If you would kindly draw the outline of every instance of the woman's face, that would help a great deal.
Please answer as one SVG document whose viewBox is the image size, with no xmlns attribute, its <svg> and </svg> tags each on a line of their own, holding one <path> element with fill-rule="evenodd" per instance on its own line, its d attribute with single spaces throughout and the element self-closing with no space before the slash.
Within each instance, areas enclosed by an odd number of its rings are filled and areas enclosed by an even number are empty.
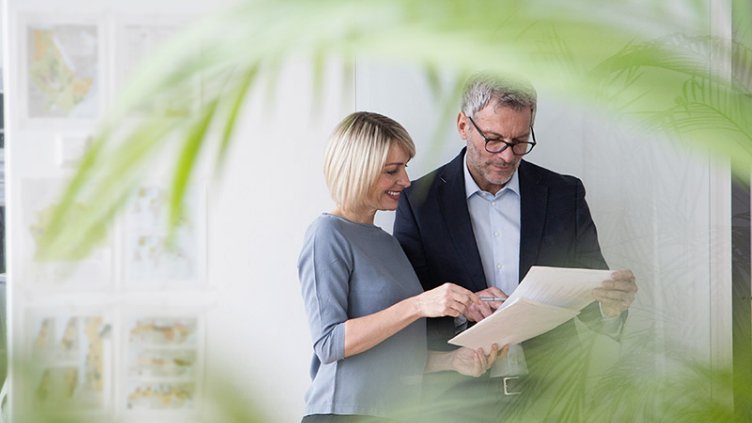
<svg viewBox="0 0 752 423">
<path fill-rule="evenodd" d="M 406 171 L 407 163 L 410 159 L 408 154 L 400 147 L 393 143 L 389 148 L 388 157 L 376 182 L 369 190 L 366 201 L 367 207 L 377 210 L 396 210 L 402 190 L 410 186 L 410 181 Z"/>
</svg>

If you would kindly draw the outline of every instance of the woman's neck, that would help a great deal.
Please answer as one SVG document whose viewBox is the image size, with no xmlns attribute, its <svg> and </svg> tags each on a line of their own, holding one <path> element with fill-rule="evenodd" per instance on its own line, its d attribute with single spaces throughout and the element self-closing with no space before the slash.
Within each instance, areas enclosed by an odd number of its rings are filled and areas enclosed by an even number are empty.
<svg viewBox="0 0 752 423">
<path fill-rule="evenodd" d="M 338 206 L 330 214 L 341 217 L 354 222 L 373 225 L 375 216 L 376 210 L 368 211 L 370 210 L 346 210 Z"/>
</svg>

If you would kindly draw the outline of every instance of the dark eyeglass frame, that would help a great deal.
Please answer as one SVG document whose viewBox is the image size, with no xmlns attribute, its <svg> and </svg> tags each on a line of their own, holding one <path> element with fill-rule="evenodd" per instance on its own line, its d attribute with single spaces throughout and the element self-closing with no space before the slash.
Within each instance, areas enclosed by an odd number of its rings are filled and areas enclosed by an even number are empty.
<svg viewBox="0 0 752 423">
<path fill-rule="evenodd" d="M 502 152 L 508 148 L 508 147 L 512 147 L 512 151 L 514 155 L 519 156 L 523 156 L 531 152 L 537 143 L 535 137 L 534 131 L 532 125 L 530 127 L 532 141 L 514 142 L 510 143 L 500 138 L 495 138 L 489 139 L 477 125 L 471 117 L 467 116 L 470 121 L 476 130 L 485 141 L 484 147 L 486 151 L 493 154 Z M 530 144 L 529 151 L 528 149 L 525 153 L 519 154 L 514 150 L 514 146 L 521 144 Z M 503 147 L 495 151 L 489 150 L 488 146 L 489 142 L 499 143 L 497 142 L 503 143 Z"/>
</svg>

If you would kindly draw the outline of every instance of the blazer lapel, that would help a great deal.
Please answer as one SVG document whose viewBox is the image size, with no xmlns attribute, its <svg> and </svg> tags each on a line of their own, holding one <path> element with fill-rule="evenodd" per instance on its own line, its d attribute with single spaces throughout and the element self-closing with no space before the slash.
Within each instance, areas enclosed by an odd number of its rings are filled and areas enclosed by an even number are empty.
<svg viewBox="0 0 752 423">
<path fill-rule="evenodd" d="M 546 212 L 548 192 L 548 187 L 539 183 L 539 175 L 523 160 L 518 168 L 519 176 L 521 203 L 520 211 L 521 215 L 519 277 L 521 282 L 530 267 L 537 262 L 543 232 L 543 228 L 546 217 Z"/>
<path fill-rule="evenodd" d="M 474 292 L 487 288 L 487 285 L 469 214 L 464 183 L 463 160 L 465 149 L 446 167 L 444 172 L 438 174 L 438 187 L 439 205 L 455 251 L 459 254 L 465 269 L 467 270 L 466 275 L 471 279 L 463 281 L 466 287 Z"/>
</svg>

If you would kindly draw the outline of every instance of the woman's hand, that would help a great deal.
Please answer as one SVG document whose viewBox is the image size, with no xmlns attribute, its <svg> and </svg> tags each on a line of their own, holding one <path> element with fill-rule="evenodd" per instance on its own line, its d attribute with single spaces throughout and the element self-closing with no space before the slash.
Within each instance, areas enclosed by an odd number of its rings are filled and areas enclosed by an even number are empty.
<svg viewBox="0 0 752 423">
<path fill-rule="evenodd" d="M 464 312 L 464 316 L 470 321 L 479 322 L 490 315 L 503 304 L 503 301 L 479 301 L 481 302 L 471 304 Z M 491 287 L 475 293 L 479 298 L 488 297 L 506 298 L 509 296 L 500 289 L 496 287 Z"/>
<path fill-rule="evenodd" d="M 469 305 L 475 302 L 479 302 L 478 298 L 475 294 L 468 290 L 455 284 L 447 282 L 440 286 L 414 297 L 419 314 L 423 317 L 438 317 L 447 316 L 456 317 L 462 315 Z"/>
<path fill-rule="evenodd" d="M 490 352 L 487 356 L 483 349 L 479 348 L 475 350 L 463 347 L 452 352 L 452 358 L 451 365 L 454 370 L 461 374 L 474 377 L 478 377 L 486 372 L 494 363 L 498 356 L 505 356 L 508 350 L 508 346 L 506 346 L 500 351 L 497 344 L 493 344 Z"/>
</svg>

